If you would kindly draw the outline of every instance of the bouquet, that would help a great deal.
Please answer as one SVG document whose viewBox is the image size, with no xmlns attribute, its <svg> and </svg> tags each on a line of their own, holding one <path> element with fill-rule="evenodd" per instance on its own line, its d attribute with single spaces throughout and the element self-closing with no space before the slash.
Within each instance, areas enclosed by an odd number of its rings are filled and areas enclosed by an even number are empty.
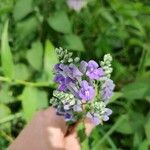
<svg viewBox="0 0 150 150">
<path fill-rule="evenodd" d="M 60 48 L 56 48 L 56 52 L 59 59 L 59 63 L 54 66 L 54 75 L 55 73 L 54 81 L 58 84 L 58 88 L 53 91 L 53 96 L 50 100 L 51 105 L 57 110 L 57 114 L 63 116 L 65 121 L 70 124 L 75 123 L 79 121 L 84 120 L 86 117 L 91 119 L 92 122 L 97 125 L 109 120 L 109 116 L 112 114 L 112 110 L 106 107 L 111 97 L 112 97 L 115 86 L 113 82 L 110 78 L 113 70 L 111 66 L 112 58 L 110 54 L 106 54 L 103 59 L 99 64 L 93 60 L 87 61 L 82 60 L 78 57 L 73 58 L 73 53 L 65 49 Z"/>
</svg>

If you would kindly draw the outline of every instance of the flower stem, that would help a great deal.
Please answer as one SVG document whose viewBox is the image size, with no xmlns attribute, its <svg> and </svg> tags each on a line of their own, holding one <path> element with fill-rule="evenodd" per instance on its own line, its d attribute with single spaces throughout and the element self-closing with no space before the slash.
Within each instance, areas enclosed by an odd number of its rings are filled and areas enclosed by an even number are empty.
<svg viewBox="0 0 150 150">
<path fill-rule="evenodd" d="M 22 80 L 20 80 L 14 79 L 16 80 L 12 79 L 11 79 L 7 77 L 0 76 L 0 81 L 5 82 L 12 84 L 18 84 L 28 86 L 41 87 L 45 87 L 54 86 L 52 85 L 47 82 L 30 82 Z"/>
<path fill-rule="evenodd" d="M 21 117 L 22 115 L 22 113 L 21 112 L 11 115 L 8 116 L 1 119 L 0 120 L 0 125 L 13 120 Z"/>
</svg>

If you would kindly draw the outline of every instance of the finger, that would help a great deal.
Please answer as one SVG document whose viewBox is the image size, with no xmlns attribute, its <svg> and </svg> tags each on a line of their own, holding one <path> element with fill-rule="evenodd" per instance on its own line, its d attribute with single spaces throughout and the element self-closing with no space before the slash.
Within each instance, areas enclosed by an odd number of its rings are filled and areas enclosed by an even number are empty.
<svg viewBox="0 0 150 150">
<path fill-rule="evenodd" d="M 51 107 L 47 109 L 43 112 L 43 117 L 46 118 L 47 122 L 47 123 L 49 126 L 61 129 L 64 134 L 66 133 L 67 127 L 66 122 L 64 120 L 63 116 L 58 116 L 56 113 L 56 109 L 55 109 Z"/>
<path fill-rule="evenodd" d="M 34 150 L 32 149 L 41 150 L 47 150 L 51 149 L 56 150 L 63 150 L 64 148 L 64 134 L 62 130 L 64 130 L 65 123 L 64 123 L 62 118 L 58 118 L 55 113 L 55 110 L 50 108 L 46 110 L 37 112 L 33 117 L 31 121 L 28 124 L 22 131 L 16 139 L 9 148 L 11 150 Z M 57 142 L 58 141 L 60 142 Z"/>
<path fill-rule="evenodd" d="M 47 138 L 49 145 L 53 146 L 50 148 L 52 149 L 64 149 L 64 135 L 66 132 L 67 127 L 63 117 L 56 114 L 56 110 L 53 108 L 49 108 L 43 112 L 43 117 L 46 118 L 45 127 L 44 127 Z"/>
<path fill-rule="evenodd" d="M 66 137 L 65 138 L 65 146 L 66 150 L 69 150 L 71 146 L 71 148 L 73 150 L 80 150 L 81 149 L 80 146 L 79 139 L 77 133 L 77 126 L 79 123 L 73 128 L 73 129 L 71 133 Z M 85 119 L 84 123 L 85 125 L 85 131 L 87 135 L 88 136 L 89 136 L 92 130 L 95 126 L 90 120 L 91 119 Z"/>
<path fill-rule="evenodd" d="M 95 125 L 90 119 L 86 118 L 84 121 L 85 127 L 85 131 L 87 136 L 89 136 L 91 132 L 95 126 Z"/>
</svg>

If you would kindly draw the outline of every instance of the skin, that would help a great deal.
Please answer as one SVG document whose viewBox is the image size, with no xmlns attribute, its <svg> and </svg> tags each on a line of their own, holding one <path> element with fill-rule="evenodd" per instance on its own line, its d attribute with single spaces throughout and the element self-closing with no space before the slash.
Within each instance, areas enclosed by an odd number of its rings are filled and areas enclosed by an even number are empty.
<svg viewBox="0 0 150 150">
<path fill-rule="evenodd" d="M 64 117 L 58 116 L 57 117 L 56 112 L 54 108 L 49 108 L 49 109 L 38 112 L 32 119 L 30 123 L 27 124 L 27 125 L 22 131 L 19 135 L 9 147 L 8 150 L 71 150 L 80 150 L 80 147 L 79 142 L 77 136 L 76 127 L 74 127 L 72 131 L 69 135 L 65 136 L 67 130 L 67 126 L 63 118 Z M 88 136 L 95 125 L 88 120 L 83 121 L 85 122 L 86 132 Z"/>
</svg>

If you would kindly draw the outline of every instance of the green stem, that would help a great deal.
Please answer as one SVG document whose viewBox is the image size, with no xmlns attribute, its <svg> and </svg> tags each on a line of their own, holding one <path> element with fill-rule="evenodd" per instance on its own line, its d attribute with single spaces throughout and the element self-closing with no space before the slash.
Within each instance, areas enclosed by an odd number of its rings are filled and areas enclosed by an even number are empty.
<svg viewBox="0 0 150 150">
<path fill-rule="evenodd" d="M 0 125 L 13 120 L 18 118 L 22 117 L 22 113 L 21 112 L 11 115 L 8 116 L 1 119 L 0 120 Z"/>
<path fill-rule="evenodd" d="M 147 51 L 143 48 L 142 52 L 142 56 L 141 56 L 138 68 L 137 79 L 141 74 L 142 72 L 143 74 L 144 69 L 144 65 L 146 53 Z"/>
<path fill-rule="evenodd" d="M 107 140 L 110 145 L 112 149 L 113 150 L 117 150 L 117 148 L 115 144 L 112 139 L 108 136 L 106 140 Z M 104 136 L 105 134 L 105 133 L 102 129 L 101 132 Z"/>
<path fill-rule="evenodd" d="M 125 120 L 126 116 L 124 115 L 122 116 L 118 119 L 118 120 L 112 127 L 104 136 L 100 141 L 94 148 L 93 150 L 98 150 L 102 143 L 110 136 L 121 123 Z"/>
<path fill-rule="evenodd" d="M 3 131 L 0 131 L 0 133 L 8 142 L 12 143 L 13 142 L 13 138 L 11 136 L 7 135 L 8 134 Z"/>
<path fill-rule="evenodd" d="M 88 138 L 85 132 L 85 126 L 84 122 L 82 122 L 78 124 L 77 129 L 78 139 L 79 137 L 80 145 L 82 150 L 89 150 L 89 145 Z"/>
<path fill-rule="evenodd" d="M 18 79 L 13 80 L 7 77 L 0 76 L 0 81 L 5 82 L 12 84 L 18 84 L 28 86 L 41 87 L 47 87 L 54 86 L 52 85 L 47 82 L 30 82 L 22 80 L 16 80 Z"/>
</svg>

